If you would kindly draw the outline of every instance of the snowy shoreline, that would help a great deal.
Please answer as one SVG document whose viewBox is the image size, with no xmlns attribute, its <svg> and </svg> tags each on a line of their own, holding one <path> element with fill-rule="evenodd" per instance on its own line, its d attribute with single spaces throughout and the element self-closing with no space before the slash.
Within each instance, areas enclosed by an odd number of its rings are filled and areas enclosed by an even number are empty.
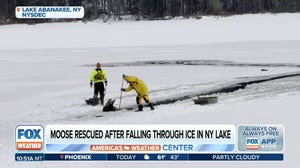
<svg viewBox="0 0 300 168">
<path fill-rule="evenodd" d="M 169 98 L 204 93 L 247 81 L 258 80 L 296 73 L 299 73 L 300 57 L 300 31 L 300 13 L 274 15 L 264 14 L 236 16 L 216 19 L 210 16 L 199 20 L 182 20 L 126 22 L 102 23 L 59 23 L 35 25 L 14 25 L 0 26 L 0 67 L 0 104 L 2 117 L 0 119 L 1 153 L 6 153 L 0 160 L 4 167 L 95 167 L 99 166 L 110 167 L 154 167 L 177 167 L 181 166 L 196 167 L 202 166 L 209 167 L 221 166 L 219 162 L 185 162 L 153 163 L 88 162 L 72 163 L 66 162 L 20 163 L 14 160 L 15 147 L 14 140 L 14 128 L 19 124 L 155 124 L 282 124 L 286 129 L 285 158 L 284 162 L 258 162 L 252 163 L 230 162 L 222 163 L 222 167 L 296 167 L 298 150 L 296 149 L 298 121 L 295 115 L 299 111 L 300 87 L 300 77 L 296 76 L 251 84 L 232 92 L 215 94 L 219 99 L 218 103 L 205 106 L 194 105 L 190 98 L 170 104 L 157 105 L 156 110 L 137 113 L 130 111 L 120 111 L 103 114 L 101 106 L 89 106 L 85 105 L 84 99 L 91 97 L 93 91 L 89 86 L 89 76 L 96 62 L 101 62 L 108 75 L 108 86 L 105 98 L 119 99 L 122 79 L 122 74 L 135 75 L 143 79 L 150 89 L 150 98 L 155 102 Z M 122 102 L 122 106 L 135 106 L 135 92 L 125 93 Z M 94 117 L 100 114 L 104 117 Z"/>
</svg>

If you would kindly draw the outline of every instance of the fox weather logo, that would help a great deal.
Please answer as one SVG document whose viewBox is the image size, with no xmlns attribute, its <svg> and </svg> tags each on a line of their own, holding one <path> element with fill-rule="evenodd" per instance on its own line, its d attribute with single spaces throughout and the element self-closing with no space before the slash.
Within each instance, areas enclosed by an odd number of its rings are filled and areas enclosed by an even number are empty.
<svg viewBox="0 0 300 168">
<path fill-rule="evenodd" d="M 246 149 L 249 150 L 259 150 L 260 145 L 259 144 L 259 139 L 257 138 L 247 138 L 246 141 Z"/>
<path fill-rule="evenodd" d="M 22 151 L 39 151 L 43 149 L 44 130 L 42 126 L 38 125 L 18 125 L 15 130 L 15 141 L 16 149 Z"/>
</svg>

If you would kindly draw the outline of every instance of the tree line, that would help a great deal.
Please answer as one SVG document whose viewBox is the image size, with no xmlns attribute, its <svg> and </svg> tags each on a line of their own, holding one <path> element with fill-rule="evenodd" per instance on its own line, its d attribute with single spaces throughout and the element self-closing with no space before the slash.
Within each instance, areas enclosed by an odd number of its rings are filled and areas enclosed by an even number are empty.
<svg viewBox="0 0 300 168">
<path fill-rule="evenodd" d="M 26 21 L 15 18 L 15 7 L 18 6 L 83 6 L 85 9 L 85 13 L 84 20 L 88 20 L 103 19 L 104 21 L 111 18 L 118 20 L 124 18 L 124 16 L 130 16 L 138 20 L 143 19 L 143 20 L 160 19 L 166 19 L 174 17 L 186 17 L 206 15 L 227 15 L 251 13 L 262 13 L 269 12 L 273 13 L 288 12 L 300 12 L 300 0 L 0 0 L 0 23 L 4 23 L 31 22 L 48 22 L 53 20 L 47 20 L 31 19 Z"/>
</svg>

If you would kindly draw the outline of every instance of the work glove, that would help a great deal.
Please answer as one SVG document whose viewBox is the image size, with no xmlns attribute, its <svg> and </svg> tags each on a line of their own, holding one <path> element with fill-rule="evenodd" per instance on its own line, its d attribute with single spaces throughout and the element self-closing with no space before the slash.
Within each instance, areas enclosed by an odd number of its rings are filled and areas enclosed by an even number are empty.
<svg viewBox="0 0 300 168">
<path fill-rule="evenodd" d="M 121 88 L 121 91 L 125 91 L 125 88 Z"/>
<path fill-rule="evenodd" d="M 93 87 L 93 83 L 91 81 L 90 83 L 90 87 L 92 88 Z"/>
<path fill-rule="evenodd" d="M 124 78 L 127 76 L 124 74 L 121 76 Z"/>
</svg>

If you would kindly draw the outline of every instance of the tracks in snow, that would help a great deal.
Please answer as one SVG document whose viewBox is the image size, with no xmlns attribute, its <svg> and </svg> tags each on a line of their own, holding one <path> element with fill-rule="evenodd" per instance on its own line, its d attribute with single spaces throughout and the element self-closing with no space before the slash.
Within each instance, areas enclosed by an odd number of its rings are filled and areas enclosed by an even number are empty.
<svg viewBox="0 0 300 168">
<path fill-rule="evenodd" d="M 188 94 L 176 97 L 158 101 L 152 103 L 155 105 L 170 104 L 179 101 L 190 99 L 194 97 L 208 95 L 226 93 L 230 93 L 240 89 L 244 89 L 245 87 L 249 85 L 254 84 L 270 81 L 280 79 L 291 77 L 300 76 L 300 72 L 297 73 L 287 74 L 278 75 L 274 76 L 274 75 L 267 77 L 262 78 L 260 79 L 256 79 L 245 81 L 230 85 L 221 87 L 216 89 L 209 90 L 205 92 L 196 92 L 192 94 Z"/>
</svg>

